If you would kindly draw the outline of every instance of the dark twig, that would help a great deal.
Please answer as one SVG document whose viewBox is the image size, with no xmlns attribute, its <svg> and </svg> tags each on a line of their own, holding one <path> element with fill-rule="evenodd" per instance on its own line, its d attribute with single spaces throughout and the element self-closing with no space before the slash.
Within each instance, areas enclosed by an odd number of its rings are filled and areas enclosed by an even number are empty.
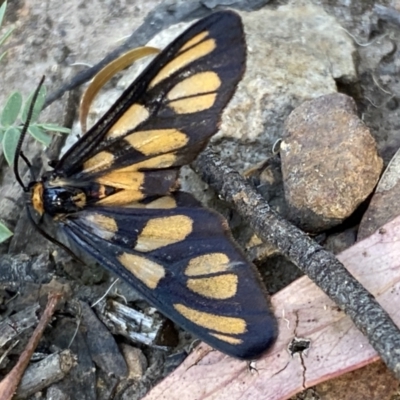
<svg viewBox="0 0 400 400">
<path fill-rule="evenodd" d="M 336 258 L 333 254 L 325 250 L 300 230 L 283 219 L 273 211 L 263 198 L 241 177 L 239 173 L 224 165 L 220 159 L 207 148 L 198 158 L 195 164 L 196 169 L 205 181 L 209 184 L 226 200 L 233 203 L 242 217 L 249 223 L 260 238 L 276 247 L 282 255 L 286 256 L 329 296 L 352 320 L 356 326 L 368 339 L 370 343 L 396 377 L 400 380 L 400 332 L 389 316 L 380 306 L 369 292 L 354 278 Z"/>
</svg>

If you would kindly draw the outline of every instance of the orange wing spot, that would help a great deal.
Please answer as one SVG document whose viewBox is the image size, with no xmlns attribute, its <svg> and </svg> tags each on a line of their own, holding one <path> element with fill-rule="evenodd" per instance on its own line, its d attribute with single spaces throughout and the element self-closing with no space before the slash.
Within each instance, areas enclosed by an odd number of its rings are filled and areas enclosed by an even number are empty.
<svg viewBox="0 0 400 400">
<path fill-rule="evenodd" d="M 214 39 L 209 39 L 202 42 L 188 50 L 182 53 L 176 57 L 163 67 L 156 76 L 150 83 L 149 88 L 151 88 L 174 73 L 183 68 L 192 62 L 199 59 L 204 56 L 212 52 L 216 47 L 216 43 Z"/>
<path fill-rule="evenodd" d="M 172 244 L 182 241 L 192 232 L 193 227 L 193 223 L 192 219 L 184 215 L 177 215 L 168 217 L 156 218 L 149 220 L 138 237 L 136 243 L 135 250 L 143 252 L 147 252 Z"/>
<path fill-rule="evenodd" d="M 105 138 L 111 139 L 115 139 L 125 135 L 127 133 L 135 128 L 141 123 L 145 121 L 149 116 L 149 111 L 143 106 L 139 104 L 133 104 L 118 120 L 111 128 L 107 134 Z"/>
<path fill-rule="evenodd" d="M 226 274 L 207 278 L 189 279 L 187 282 L 187 286 L 190 290 L 207 298 L 218 299 L 227 299 L 233 297 L 237 293 L 238 277 L 234 274 Z"/>
<path fill-rule="evenodd" d="M 178 100 L 170 102 L 168 105 L 171 108 L 178 114 L 186 114 L 199 112 L 208 109 L 212 107 L 215 102 L 216 98 L 216 94 L 208 94 L 206 95 L 202 95 L 187 99 Z"/>
<path fill-rule="evenodd" d="M 143 199 L 145 195 L 141 192 L 136 190 L 122 190 L 114 194 L 108 196 L 96 202 L 96 205 L 111 206 L 119 206 L 129 204 Z"/>
<path fill-rule="evenodd" d="M 183 316 L 190 321 L 204 328 L 227 334 L 241 334 L 245 333 L 247 328 L 245 320 L 240 318 L 221 316 L 209 313 L 196 310 L 188 307 L 182 304 L 174 304 L 174 308 Z"/>
<path fill-rule="evenodd" d="M 115 170 L 100 177 L 95 180 L 100 184 L 110 186 L 116 188 L 138 191 L 140 191 L 145 179 L 144 173 L 139 172 L 135 171 L 124 172 L 120 172 L 120 170 Z"/>
<path fill-rule="evenodd" d="M 171 89 L 167 95 L 169 100 L 175 100 L 183 98 L 202 94 L 217 91 L 221 84 L 221 81 L 217 73 L 210 71 L 205 72 L 197 73 L 183 80 L 177 84 Z M 190 99 L 191 102 L 193 99 Z"/>
<path fill-rule="evenodd" d="M 187 135 L 175 129 L 158 129 L 160 130 L 139 131 L 129 135 L 125 139 L 130 145 L 143 154 L 147 156 L 163 153 L 167 153 L 171 151 L 179 149 L 186 145 L 188 141 Z"/>
<path fill-rule="evenodd" d="M 39 182 L 33 186 L 31 194 L 31 199 L 32 205 L 34 209 L 39 215 L 43 215 L 45 210 L 44 211 L 43 196 L 43 192 L 44 188 L 43 187 L 43 183 Z"/>
<path fill-rule="evenodd" d="M 206 37 L 210 34 L 209 33 L 208 31 L 204 31 L 195 36 L 187 42 L 180 48 L 178 53 L 180 53 L 193 46 L 201 41 Z"/>
<path fill-rule="evenodd" d="M 215 337 L 218 339 L 234 345 L 238 345 L 243 343 L 243 340 L 230 336 L 226 335 L 211 333 L 210 334 L 210 335 Z"/>
<path fill-rule="evenodd" d="M 211 253 L 200 256 L 191 259 L 187 266 L 185 271 L 185 275 L 191 276 L 209 275 L 226 271 L 229 269 L 229 265 L 230 259 L 223 253 Z"/>
<path fill-rule="evenodd" d="M 95 172 L 103 170 L 108 168 L 113 164 L 114 160 L 114 155 L 110 153 L 105 151 L 101 151 L 93 156 L 93 157 L 89 159 L 83 164 L 83 168 L 84 172 L 88 173 L 89 172 Z"/>
<path fill-rule="evenodd" d="M 142 257 L 128 253 L 124 253 L 117 258 L 125 268 L 129 271 L 139 280 L 146 285 L 149 289 L 155 289 L 159 283 L 159 282 L 165 275 L 165 269 L 161 265 L 154 262 L 144 257 Z"/>
</svg>

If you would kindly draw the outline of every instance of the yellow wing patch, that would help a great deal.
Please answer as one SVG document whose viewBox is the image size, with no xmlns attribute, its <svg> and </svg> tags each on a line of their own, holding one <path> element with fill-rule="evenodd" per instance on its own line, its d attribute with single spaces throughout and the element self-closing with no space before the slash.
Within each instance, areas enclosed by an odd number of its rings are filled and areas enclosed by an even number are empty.
<svg viewBox="0 0 400 400">
<path fill-rule="evenodd" d="M 118 228 L 116 221 L 112 218 L 98 213 L 94 213 L 92 214 L 88 214 L 85 219 L 88 225 L 96 229 L 96 234 L 101 237 L 107 240 L 111 240 L 116 232 L 117 232 Z"/>
<path fill-rule="evenodd" d="M 230 261 L 228 257 L 223 253 L 211 253 L 192 258 L 188 264 L 185 271 L 185 276 L 191 276 L 208 275 L 223 272 L 228 270 Z"/>
<path fill-rule="evenodd" d="M 233 297 L 237 293 L 238 277 L 234 274 L 226 274 L 207 278 L 189 279 L 187 282 L 187 287 L 192 291 L 203 296 L 208 298 L 219 299 L 227 299 Z"/>
<path fill-rule="evenodd" d="M 204 41 L 203 41 L 188 50 L 181 53 L 162 68 L 152 81 L 151 81 L 148 88 L 153 88 L 157 84 L 179 70 L 183 68 L 194 61 L 199 59 L 204 56 L 212 52 L 216 47 L 216 43 L 214 39 L 209 39 Z"/>
<path fill-rule="evenodd" d="M 134 148 L 147 156 L 155 155 L 161 152 L 166 153 L 179 149 L 186 145 L 188 141 L 187 135 L 176 129 L 162 129 L 158 130 L 139 131 L 125 137 L 125 140 Z"/>
<path fill-rule="evenodd" d="M 122 190 L 116 193 L 105 197 L 96 202 L 96 205 L 109 206 L 120 206 L 136 202 L 143 199 L 145 195 L 141 191 L 135 190 Z"/>
<path fill-rule="evenodd" d="M 107 185 L 116 188 L 140 191 L 145 179 L 144 173 L 135 171 L 124 172 L 120 172 L 118 169 L 96 179 L 97 182 L 103 185 Z"/>
<path fill-rule="evenodd" d="M 216 94 L 208 94 L 204 95 L 200 95 L 189 99 L 184 99 L 171 102 L 168 105 L 178 114 L 187 114 L 199 112 L 208 109 L 212 107 L 215 102 L 216 98 Z"/>
<path fill-rule="evenodd" d="M 199 34 L 195 36 L 184 44 L 179 50 L 178 53 L 180 53 L 193 46 L 201 41 L 209 35 L 209 33 L 208 31 L 204 31 Z"/>
<path fill-rule="evenodd" d="M 176 161 L 177 157 L 174 153 L 168 153 L 166 154 L 161 154 L 161 155 L 150 158 L 147 160 L 137 163 L 132 166 L 133 170 L 137 171 L 143 169 L 159 169 L 168 168 L 172 166 L 173 166 Z"/>
<path fill-rule="evenodd" d="M 176 200 L 171 196 L 163 196 L 147 204 L 145 207 L 149 209 L 169 209 L 176 208 L 177 206 Z"/>
<path fill-rule="evenodd" d="M 172 244 L 182 241 L 192 232 L 193 222 L 191 218 L 182 215 L 168 217 L 156 218 L 149 220 L 137 239 L 135 250 L 143 252 L 147 252 Z"/>
<path fill-rule="evenodd" d="M 222 333 L 229 334 L 242 334 L 246 332 L 246 321 L 240 318 L 230 317 L 221 316 L 205 312 L 202 312 L 186 306 L 182 304 L 174 304 L 174 308 L 183 316 L 187 319 L 196 324 L 204 328 L 214 330 Z"/>
<path fill-rule="evenodd" d="M 176 200 L 171 196 L 163 196 L 151 202 L 146 204 L 140 203 L 134 203 L 127 205 L 128 208 L 159 209 L 169 209 L 176 208 L 177 206 Z"/>
<path fill-rule="evenodd" d="M 210 335 L 215 337 L 218 339 L 234 345 L 238 345 L 243 343 L 243 340 L 233 337 L 226 335 L 211 333 L 210 334 Z"/>
<path fill-rule="evenodd" d="M 221 81 L 218 75 L 212 71 L 208 71 L 206 72 L 202 72 L 185 79 L 174 86 L 167 95 L 167 98 L 172 101 L 168 104 L 173 110 L 179 114 L 184 114 L 198 112 L 212 107 L 216 99 L 216 92 L 221 85 Z"/>
<path fill-rule="evenodd" d="M 149 115 L 149 111 L 143 106 L 138 104 L 133 104 L 119 119 L 111 128 L 107 134 L 105 138 L 111 139 L 115 139 L 125 135 L 129 131 L 133 130 L 135 128 L 141 123 L 148 119 Z"/>
<path fill-rule="evenodd" d="M 181 81 L 172 88 L 167 95 L 169 100 L 176 100 L 185 97 L 211 92 L 215 92 L 221 85 L 221 81 L 217 73 L 210 71 L 198 73 L 185 79 Z"/>
<path fill-rule="evenodd" d="M 152 157 L 146 160 L 114 170 L 108 174 L 104 175 L 104 177 L 108 177 L 113 180 L 117 175 L 122 174 L 129 174 L 140 171 L 142 169 L 161 169 L 168 168 L 174 165 L 177 158 L 175 153 L 169 153 L 165 154 L 162 154 L 158 156 Z M 84 165 L 85 173 L 87 166 L 92 169 L 90 171 L 100 171 L 109 167 L 113 163 L 113 158 L 106 156 L 111 153 L 101 152 L 87 161 Z M 105 157 L 109 159 L 109 162 L 101 160 L 102 157 Z M 103 177 L 99 178 L 95 181 L 99 182 Z"/>
<path fill-rule="evenodd" d="M 165 275 L 165 269 L 161 265 L 154 262 L 146 258 L 135 255 L 128 253 L 124 253 L 118 257 L 118 259 L 124 267 L 134 275 L 138 279 L 145 284 L 148 288 L 152 289 L 156 288 L 159 282 Z"/>
<path fill-rule="evenodd" d="M 101 151 L 93 156 L 93 157 L 87 160 L 83 165 L 83 169 L 87 172 L 91 172 L 91 173 L 103 170 L 108 168 L 113 164 L 114 160 L 114 155 L 111 153 L 105 151 Z"/>
</svg>

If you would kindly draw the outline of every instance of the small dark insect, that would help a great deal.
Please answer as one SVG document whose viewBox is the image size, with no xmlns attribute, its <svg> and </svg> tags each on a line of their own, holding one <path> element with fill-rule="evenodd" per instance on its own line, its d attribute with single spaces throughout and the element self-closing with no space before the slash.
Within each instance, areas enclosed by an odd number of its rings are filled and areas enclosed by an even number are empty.
<svg viewBox="0 0 400 400">
<path fill-rule="evenodd" d="M 48 239 L 59 243 L 81 259 L 98 262 L 132 285 L 150 303 L 171 319 L 215 348 L 231 356 L 246 359 L 257 357 L 271 346 L 277 335 L 276 321 L 268 305 L 266 291 L 255 267 L 248 262 L 232 238 L 226 222 L 219 214 L 204 208 L 190 195 L 177 190 L 177 180 L 180 167 L 191 162 L 206 145 L 210 137 L 217 131 L 222 111 L 231 98 L 244 71 L 246 54 L 243 30 L 239 16 L 231 11 L 216 12 L 191 26 L 154 59 L 137 80 L 133 82 L 106 114 L 57 162 L 52 162 L 53 170 L 44 174 L 39 182 L 31 182 L 26 188 L 17 172 L 19 155 L 29 164 L 21 149 L 23 134 L 17 147 L 14 169 L 18 181 L 30 196 L 29 215 L 39 231 Z"/>
</svg>

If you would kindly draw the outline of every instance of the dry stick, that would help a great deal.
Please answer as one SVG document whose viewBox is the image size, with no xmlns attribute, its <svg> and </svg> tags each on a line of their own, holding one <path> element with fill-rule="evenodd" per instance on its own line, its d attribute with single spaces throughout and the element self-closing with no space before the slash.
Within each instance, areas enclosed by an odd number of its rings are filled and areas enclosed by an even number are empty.
<svg viewBox="0 0 400 400">
<path fill-rule="evenodd" d="M 42 336 L 45 329 L 49 322 L 62 295 L 57 293 L 49 295 L 48 302 L 42 316 L 25 349 L 20 356 L 18 362 L 2 381 L 0 383 L 0 400 L 11 400 L 15 392 L 23 374 L 30 360 L 32 355 L 38 344 Z"/>
<path fill-rule="evenodd" d="M 18 387 L 15 397 L 18 399 L 25 399 L 59 381 L 63 379 L 77 363 L 77 357 L 69 350 L 64 350 L 59 353 L 53 353 L 40 361 L 30 365 L 25 372 Z"/>
<path fill-rule="evenodd" d="M 330 297 L 352 320 L 356 326 L 368 339 L 370 343 L 396 377 L 400 381 L 400 332 L 389 316 L 380 306 L 369 292 L 354 278 L 336 258 L 333 254 L 325 250 L 303 232 L 283 219 L 273 211 L 266 201 L 251 187 L 239 173 L 226 166 L 222 162 L 210 149 L 206 149 L 198 158 L 195 164 L 195 168 L 205 181 L 213 188 L 226 200 L 234 204 L 238 212 L 251 225 L 258 236 L 263 240 L 276 246 L 280 253 L 288 258 Z"/>
</svg>

